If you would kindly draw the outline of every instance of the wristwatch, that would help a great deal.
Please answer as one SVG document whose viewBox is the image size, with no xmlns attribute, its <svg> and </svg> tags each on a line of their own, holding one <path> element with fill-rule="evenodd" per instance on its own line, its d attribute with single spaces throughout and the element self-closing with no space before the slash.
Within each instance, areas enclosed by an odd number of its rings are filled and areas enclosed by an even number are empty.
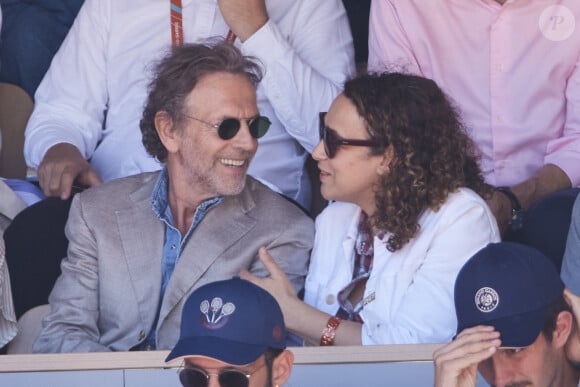
<svg viewBox="0 0 580 387">
<path fill-rule="evenodd" d="M 512 231 L 518 231 L 523 228 L 525 215 L 525 210 L 521 206 L 517 198 L 508 186 L 496 187 L 497 191 L 503 194 L 510 200 L 511 206 L 511 216 L 510 225 Z"/>
</svg>

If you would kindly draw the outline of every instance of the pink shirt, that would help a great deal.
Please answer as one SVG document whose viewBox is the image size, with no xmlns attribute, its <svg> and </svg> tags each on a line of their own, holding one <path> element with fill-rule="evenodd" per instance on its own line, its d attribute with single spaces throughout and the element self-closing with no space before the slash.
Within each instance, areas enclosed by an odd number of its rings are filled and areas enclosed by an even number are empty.
<svg viewBox="0 0 580 387">
<path fill-rule="evenodd" d="M 482 152 L 481 166 L 487 181 L 494 185 L 512 185 L 525 181 L 546 164 L 553 164 L 561 168 L 569 177 L 574 187 L 580 185 L 580 72 L 579 66 L 580 44 L 580 0 L 507 0 L 503 7 L 493 0 L 373 0 L 371 8 L 369 43 L 369 69 L 375 71 L 404 69 L 435 80 L 454 100 L 472 137 Z"/>
</svg>

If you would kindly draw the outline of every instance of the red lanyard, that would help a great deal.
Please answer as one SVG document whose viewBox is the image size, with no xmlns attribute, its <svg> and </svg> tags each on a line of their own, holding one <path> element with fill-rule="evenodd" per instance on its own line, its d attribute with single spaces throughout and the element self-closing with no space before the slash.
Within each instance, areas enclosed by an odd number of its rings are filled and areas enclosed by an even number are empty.
<svg viewBox="0 0 580 387">
<path fill-rule="evenodd" d="M 182 6 L 182 0 L 170 0 L 170 20 L 171 24 L 172 44 L 173 46 L 182 45 L 183 43 L 183 29 Z M 236 35 L 229 29 L 226 37 L 226 41 L 231 44 L 235 43 Z"/>
<path fill-rule="evenodd" d="M 170 15 L 171 28 L 172 40 L 172 46 L 183 45 L 183 33 L 182 10 L 182 5 L 181 0 L 170 0 L 170 8 L 171 6 Z"/>
</svg>

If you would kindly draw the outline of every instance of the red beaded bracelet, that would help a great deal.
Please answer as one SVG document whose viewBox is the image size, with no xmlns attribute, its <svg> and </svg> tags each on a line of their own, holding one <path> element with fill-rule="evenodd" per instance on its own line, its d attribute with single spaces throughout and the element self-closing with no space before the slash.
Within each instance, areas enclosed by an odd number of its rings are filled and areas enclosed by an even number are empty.
<svg viewBox="0 0 580 387">
<path fill-rule="evenodd" d="M 334 343 L 334 339 L 336 331 L 342 320 L 341 318 L 335 316 L 331 316 L 327 322 L 326 327 L 322 331 L 322 335 L 320 341 L 320 346 L 332 346 Z"/>
</svg>

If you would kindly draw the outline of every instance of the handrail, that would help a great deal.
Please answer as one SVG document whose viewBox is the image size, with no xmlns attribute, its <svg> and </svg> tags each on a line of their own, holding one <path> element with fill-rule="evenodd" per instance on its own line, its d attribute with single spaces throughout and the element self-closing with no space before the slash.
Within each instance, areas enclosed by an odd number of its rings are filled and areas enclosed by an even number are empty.
<svg viewBox="0 0 580 387">
<path fill-rule="evenodd" d="M 59 354 L 36 354 L 0 355 L 0 372 L 29 372 L 54 371 L 105 370 L 158 368 L 174 368 L 180 364 L 167 365 L 164 361 L 169 351 L 145 351 L 140 352 L 65 353 Z M 433 351 L 442 344 L 413 344 L 411 345 L 353 346 L 319 347 L 290 347 L 295 356 L 295 364 L 367 363 L 390 362 L 431 361 Z"/>
</svg>

